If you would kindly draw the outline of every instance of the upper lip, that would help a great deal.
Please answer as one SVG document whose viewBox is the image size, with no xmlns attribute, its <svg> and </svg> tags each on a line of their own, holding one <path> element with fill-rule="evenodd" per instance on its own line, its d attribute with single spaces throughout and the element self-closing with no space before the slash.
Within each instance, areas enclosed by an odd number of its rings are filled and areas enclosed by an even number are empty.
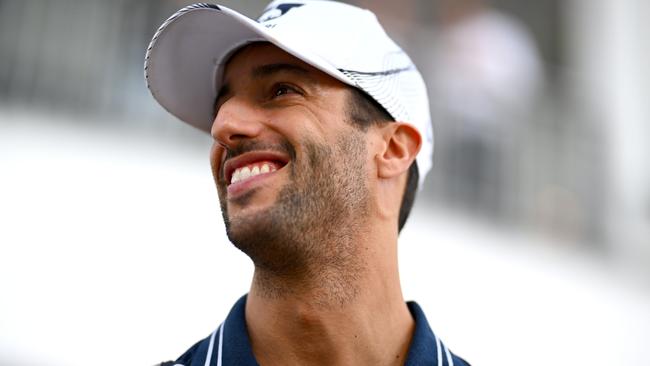
<svg viewBox="0 0 650 366">
<path fill-rule="evenodd" d="M 255 162 L 262 161 L 271 161 L 280 163 L 282 166 L 286 165 L 289 161 L 288 155 L 274 151 L 254 151 L 241 154 L 224 162 L 223 168 L 222 170 L 224 174 L 225 181 L 228 185 L 230 183 L 233 172 L 237 169 Z"/>
</svg>

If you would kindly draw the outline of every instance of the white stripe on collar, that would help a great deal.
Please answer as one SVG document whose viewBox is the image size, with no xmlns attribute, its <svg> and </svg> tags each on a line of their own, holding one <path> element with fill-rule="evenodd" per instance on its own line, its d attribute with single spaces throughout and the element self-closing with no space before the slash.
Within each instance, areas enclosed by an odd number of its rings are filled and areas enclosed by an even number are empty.
<svg viewBox="0 0 650 366">
<path fill-rule="evenodd" d="M 436 342 L 437 357 L 437 361 L 436 366 L 442 366 L 442 356 L 441 343 L 439 338 L 434 334 L 434 335 Z"/>
<path fill-rule="evenodd" d="M 449 366 L 454 366 L 453 359 L 451 356 L 450 352 L 445 344 L 444 347 L 447 360 Z"/>
<path fill-rule="evenodd" d="M 220 326 L 212 333 L 210 337 L 209 346 L 207 352 L 205 366 L 210 366 L 213 349 L 215 336 L 217 331 L 219 331 Z"/>
<path fill-rule="evenodd" d="M 222 353 L 223 345 L 223 336 L 225 328 L 225 324 L 226 320 L 224 320 L 220 327 L 220 331 L 218 349 L 218 355 L 217 366 L 222 366 L 223 352 Z"/>
</svg>

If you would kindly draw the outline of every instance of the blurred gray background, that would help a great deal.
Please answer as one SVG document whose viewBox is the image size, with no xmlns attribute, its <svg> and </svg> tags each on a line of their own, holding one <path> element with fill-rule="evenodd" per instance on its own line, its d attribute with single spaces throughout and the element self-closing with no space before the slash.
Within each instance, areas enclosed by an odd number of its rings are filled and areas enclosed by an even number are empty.
<svg viewBox="0 0 650 366">
<path fill-rule="evenodd" d="M 521 341 L 522 354 L 542 352 L 544 337 L 567 333 L 579 344 L 561 349 L 564 360 L 592 360 L 592 364 L 642 364 L 650 361 L 638 338 L 650 336 L 650 214 L 650 32 L 650 3 L 642 0 L 517 0 L 407 0 L 403 1 L 347 1 L 373 10 L 389 33 L 409 53 L 425 78 L 429 89 L 435 138 L 434 166 L 419 197 L 414 218 L 402 238 L 402 269 L 421 281 L 404 292 L 433 306 L 437 301 L 425 278 L 445 275 L 466 305 L 442 303 L 439 321 L 461 355 L 478 364 L 519 364 L 520 359 L 499 360 L 505 342 Z M 234 269 L 223 265 L 224 259 L 241 255 L 226 248 L 208 166 L 209 137 L 175 120 L 153 101 L 142 79 L 145 47 L 160 23 L 189 1 L 0 0 L 0 294 L 0 364 L 147 364 L 172 358 L 213 327 L 238 295 L 245 292 L 250 264 L 244 259 L 227 259 L 245 276 L 225 285 L 210 275 L 210 262 L 227 276 Z M 596 356 L 584 336 L 597 331 L 618 335 L 619 342 Z M 181 295 L 196 278 L 206 281 L 192 286 L 197 291 L 211 285 L 214 292 L 199 311 L 185 300 L 202 294 Z M 407 260 L 423 254 L 406 241 L 430 246 L 427 253 L 440 261 L 432 273 Z M 255 19 L 261 13 L 266 1 L 221 1 Z M 55 347 L 44 347 L 34 332 L 43 327 L 51 338 L 68 328 Z M 98 356 L 102 361 L 87 362 L 86 354 L 102 350 L 115 356 Z M 197 315 L 187 322 L 178 314 L 215 314 L 208 320 Z M 547 302 L 522 302 L 519 291 Z M 480 283 L 478 277 L 499 273 L 490 284 Z M 118 318 L 120 327 L 95 335 Z M 506 317 L 514 311 L 529 311 L 519 319 Z M 487 285 L 491 290 L 476 298 L 477 291 Z M 584 311 L 594 313 L 571 325 Z M 516 323 L 534 318 L 536 322 L 526 326 Z M 542 357 L 525 364 L 546 364 Z M 545 322 L 564 317 L 546 329 Z M 491 307 L 480 303 L 494 296 Z M 197 270 L 196 256 L 205 258 Z M 504 329 L 488 339 L 497 326 Z M 505 316 L 498 322 L 487 318 Z"/>
</svg>

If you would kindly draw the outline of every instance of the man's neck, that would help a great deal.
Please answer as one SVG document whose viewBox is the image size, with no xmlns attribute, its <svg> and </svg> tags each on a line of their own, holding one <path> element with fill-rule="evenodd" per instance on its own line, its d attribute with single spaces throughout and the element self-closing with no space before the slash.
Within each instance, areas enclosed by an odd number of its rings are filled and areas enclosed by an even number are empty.
<svg viewBox="0 0 650 366">
<path fill-rule="evenodd" d="M 368 262 L 352 276 L 346 276 L 344 268 L 326 269 L 313 277 L 313 282 L 308 278 L 301 278 L 298 282 L 280 281 L 271 278 L 261 270 L 256 269 L 254 281 L 246 303 L 246 320 L 253 351 L 260 365 L 402 365 L 405 360 L 414 326 L 414 322 L 402 297 L 397 268 L 396 254 L 385 255 L 384 250 L 396 250 L 394 244 L 375 250 L 366 247 Z M 269 286 L 284 286 L 284 288 L 269 292 Z"/>
</svg>

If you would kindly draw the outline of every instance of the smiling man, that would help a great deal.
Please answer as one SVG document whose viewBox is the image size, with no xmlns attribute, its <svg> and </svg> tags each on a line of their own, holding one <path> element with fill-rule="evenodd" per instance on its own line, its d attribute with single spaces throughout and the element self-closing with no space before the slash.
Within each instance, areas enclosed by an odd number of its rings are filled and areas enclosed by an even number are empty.
<svg viewBox="0 0 650 366">
<path fill-rule="evenodd" d="M 386 34 L 371 12 L 334 1 L 272 1 L 257 22 L 223 6 L 199 4 L 183 8 L 159 27 L 146 54 L 145 73 L 150 92 L 163 107 L 183 121 L 212 134 L 214 142 L 210 160 L 229 240 L 252 259 L 255 270 L 249 294 L 240 299 L 217 330 L 168 365 L 468 365 L 454 354 L 433 334 L 419 305 L 403 300 L 397 264 L 397 239 L 411 208 L 415 194 L 430 167 L 433 144 L 426 90 L 421 76 L 407 55 Z"/>
</svg>

